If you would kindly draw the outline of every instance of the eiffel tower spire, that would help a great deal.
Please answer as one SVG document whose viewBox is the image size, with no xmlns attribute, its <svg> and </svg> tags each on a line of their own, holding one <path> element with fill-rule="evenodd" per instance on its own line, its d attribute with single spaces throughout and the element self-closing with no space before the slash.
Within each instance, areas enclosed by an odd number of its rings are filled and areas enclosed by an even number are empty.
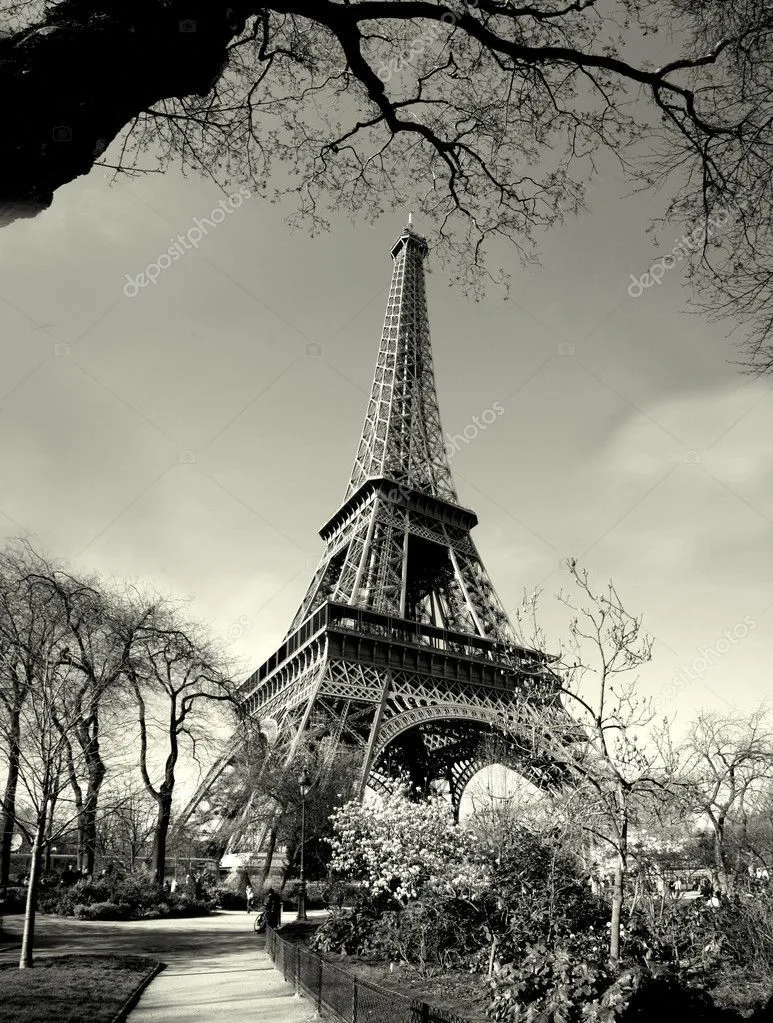
<svg viewBox="0 0 773 1023">
<path fill-rule="evenodd" d="M 428 252 L 427 241 L 412 230 L 409 214 L 409 223 L 391 250 L 394 266 L 374 378 L 362 433 L 345 499 L 349 498 L 369 478 L 387 477 L 398 483 L 456 503 L 457 499 L 443 439 L 435 385 L 425 293 L 424 260 Z"/>
<path fill-rule="evenodd" d="M 517 642 L 512 627 L 486 572 L 469 533 L 478 522 L 475 513 L 459 505 L 443 440 L 434 377 L 425 291 L 424 264 L 429 246 L 408 224 L 391 250 L 394 267 L 372 389 L 351 477 L 342 506 L 320 532 L 328 545 L 308 590 L 290 626 L 288 636 L 327 599 L 509 644 Z"/>
</svg>

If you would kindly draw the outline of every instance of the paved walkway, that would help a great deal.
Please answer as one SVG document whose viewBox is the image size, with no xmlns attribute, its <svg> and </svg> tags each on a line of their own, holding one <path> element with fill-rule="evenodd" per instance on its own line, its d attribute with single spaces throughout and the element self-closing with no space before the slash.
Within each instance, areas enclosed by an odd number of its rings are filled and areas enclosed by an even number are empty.
<svg viewBox="0 0 773 1023">
<path fill-rule="evenodd" d="M 310 1004 L 295 997 L 264 951 L 265 941 L 252 931 L 254 916 L 239 912 L 221 912 L 210 917 L 156 921 L 134 921 L 122 923 L 78 921 L 39 915 L 36 927 L 36 956 L 70 953 L 128 953 L 153 956 L 168 966 L 147 988 L 129 1018 L 130 1023 L 191 1023 L 225 1020 L 232 1023 L 307 1023 L 315 1017 Z M 17 959 L 22 920 L 21 916 L 6 917 L 0 947 L 0 962 Z"/>
</svg>

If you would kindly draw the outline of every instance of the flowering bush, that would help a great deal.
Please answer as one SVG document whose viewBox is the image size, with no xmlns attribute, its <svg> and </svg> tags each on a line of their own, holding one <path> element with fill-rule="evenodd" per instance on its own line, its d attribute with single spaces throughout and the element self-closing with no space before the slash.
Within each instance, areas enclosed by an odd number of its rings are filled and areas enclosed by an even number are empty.
<svg viewBox="0 0 773 1023">
<path fill-rule="evenodd" d="M 333 851 L 330 868 L 336 874 L 363 881 L 366 892 L 374 898 L 384 897 L 402 907 L 421 896 L 448 898 L 475 899 L 485 891 L 490 882 L 493 857 L 482 842 L 474 833 L 455 824 L 450 808 L 444 805 L 411 802 L 401 792 L 386 799 L 383 804 L 366 806 L 355 802 L 348 802 L 331 816 L 335 834 L 330 841 Z"/>
</svg>

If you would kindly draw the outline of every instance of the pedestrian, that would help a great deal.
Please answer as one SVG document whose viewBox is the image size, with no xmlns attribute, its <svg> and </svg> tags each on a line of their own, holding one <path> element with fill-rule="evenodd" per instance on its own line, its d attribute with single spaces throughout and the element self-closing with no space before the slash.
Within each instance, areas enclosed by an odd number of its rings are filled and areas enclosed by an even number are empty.
<svg viewBox="0 0 773 1023">
<path fill-rule="evenodd" d="M 245 892 L 247 912 L 249 915 L 252 911 L 254 902 L 254 890 L 249 882 L 246 887 Z"/>
<path fill-rule="evenodd" d="M 267 926 L 275 929 L 280 925 L 281 919 L 281 900 L 279 895 L 273 887 L 268 889 L 265 895 L 263 906 L 263 910 Z"/>
</svg>

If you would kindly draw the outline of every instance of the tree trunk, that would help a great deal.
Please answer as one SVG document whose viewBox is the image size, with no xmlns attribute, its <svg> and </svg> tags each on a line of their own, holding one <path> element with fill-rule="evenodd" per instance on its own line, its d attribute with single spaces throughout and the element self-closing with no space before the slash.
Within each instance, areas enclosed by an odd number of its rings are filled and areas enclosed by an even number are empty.
<svg viewBox="0 0 773 1023">
<path fill-rule="evenodd" d="M 627 805 L 627 792 L 623 789 L 619 793 L 618 846 L 613 884 L 612 897 L 610 939 L 610 959 L 614 962 L 618 961 L 620 956 L 621 921 L 624 898 L 624 891 L 627 868 L 627 834 L 628 828 Z"/>
<path fill-rule="evenodd" d="M 57 799 L 56 793 L 51 798 L 47 820 L 45 838 L 45 861 L 44 868 L 46 873 L 50 873 L 52 862 L 52 837 L 54 825 L 54 818 Z"/>
<path fill-rule="evenodd" d="M 620 954 L 620 933 L 624 891 L 625 869 L 622 856 L 618 855 L 613 882 L 611 916 L 610 949 L 610 957 L 611 961 L 618 961 Z"/>
<path fill-rule="evenodd" d="M 732 888 L 732 883 L 726 855 L 724 837 L 724 822 L 718 822 L 714 824 L 714 852 L 715 864 L 718 886 L 722 895 L 728 895 Z"/>
<path fill-rule="evenodd" d="M 8 745 L 8 757 L 7 776 L 2 805 L 2 846 L 0 850 L 0 884 L 8 884 L 10 877 L 11 847 L 15 820 L 16 794 L 19 776 L 20 756 L 20 711 L 16 709 L 11 712 L 9 724 Z"/>
<path fill-rule="evenodd" d="M 265 855 L 265 859 L 260 882 L 259 896 L 261 896 L 265 887 L 270 872 L 279 829 L 279 821 L 275 819 L 270 828 L 268 842 Z"/>
<path fill-rule="evenodd" d="M 65 749 L 68 778 L 73 792 L 77 829 L 78 841 L 76 862 L 79 872 L 82 864 L 84 842 L 83 825 L 83 796 L 82 789 L 78 781 L 73 759 L 71 746 L 67 738 L 63 737 Z"/>
<path fill-rule="evenodd" d="M 105 775 L 105 768 L 100 759 L 90 765 L 86 797 L 83 803 L 82 812 L 82 828 L 78 829 L 82 832 L 83 862 L 81 866 L 85 866 L 90 877 L 94 874 L 97 840 L 97 819 L 100 788 Z"/>
<path fill-rule="evenodd" d="M 172 793 L 163 791 L 163 786 L 158 799 L 158 815 L 154 831 L 151 864 L 151 868 L 154 880 L 159 888 L 163 887 L 165 876 L 165 868 L 167 841 L 171 818 Z"/>
<path fill-rule="evenodd" d="M 31 854 L 31 861 L 26 904 L 22 944 L 19 965 L 19 969 L 32 968 L 33 962 L 34 936 L 38 889 L 40 873 L 42 846 L 44 841 L 46 818 L 46 805 L 45 801 L 39 816 Z"/>
<path fill-rule="evenodd" d="M 145 0 L 141 3 L 117 4 L 110 0 L 66 0 L 49 6 L 39 22 L 0 39 L 0 92 L 8 98 L 6 117 L 0 139 L 0 163 L 4 166 L 0 191 L 0 213 L 8 219 L 32 215 L 50 205 L 56 188 L 89 171 L 119 132 L 135 116 L 165 98 L 207 94 L 219 76 L 227 56 L 227 44 L 242 30 L 246 14 L 259 12 L 259 5 L 211 0 Z"/>
</svg>

